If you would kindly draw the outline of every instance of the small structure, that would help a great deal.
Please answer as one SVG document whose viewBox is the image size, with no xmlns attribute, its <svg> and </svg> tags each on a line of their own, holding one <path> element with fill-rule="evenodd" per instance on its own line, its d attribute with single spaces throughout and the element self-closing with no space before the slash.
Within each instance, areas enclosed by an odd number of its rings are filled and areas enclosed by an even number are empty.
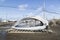
<svg viewBox="0 0 60 40">
<path fill-rule="evenodd" d="M 17 21 L 17 23 L 13 26 L 12 27 L 12 28 L 22 30 L 41 30 L 45 29 L 48 25 L 48 21 L 43 19 L 44 18 L 42 18 L 38 16 L 30 16 L 32 17 L 27 17 L 20 20 L 21 21 Z"/>
<path fill-rule="evenodd" d="M 14 26 L 12 26 L 13 29 L 22 30 L 27 31 L 25 30 L 30 31 L 38 31 L 46 29 L 46 28 L 48 25 L 48 21 L 44 19 L 39 16 L 33 16 L 29 17 L 26 17 L 18 21 L 17 22 Z"/>
</svg>

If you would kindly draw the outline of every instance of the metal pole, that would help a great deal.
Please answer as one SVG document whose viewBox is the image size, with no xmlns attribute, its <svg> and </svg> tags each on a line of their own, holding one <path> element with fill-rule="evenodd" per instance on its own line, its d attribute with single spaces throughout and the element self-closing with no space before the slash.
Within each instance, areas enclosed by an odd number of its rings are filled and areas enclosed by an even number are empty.
<svg viewBox="0 0 60 40">
<path fill-rule="evenodd" d="M 43 7 L 43 16 L 45 19 L 45 1 L 47 0 L 44 0 Z"/>
</svg>

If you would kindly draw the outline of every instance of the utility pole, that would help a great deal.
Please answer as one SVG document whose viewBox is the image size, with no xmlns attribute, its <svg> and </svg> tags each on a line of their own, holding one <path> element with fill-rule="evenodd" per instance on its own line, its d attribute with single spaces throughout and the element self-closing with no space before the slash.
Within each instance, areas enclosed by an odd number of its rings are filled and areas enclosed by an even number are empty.
<svg viewBox="0 0 60 40">
<path fill-rule="evenodd" d="M 46 0 L 44 0 L 43 5 L 43 11 L 42 9 L 43 13 L 43 16 L 46 20 L 45 15 L 45 4 Z"/>
</svg>

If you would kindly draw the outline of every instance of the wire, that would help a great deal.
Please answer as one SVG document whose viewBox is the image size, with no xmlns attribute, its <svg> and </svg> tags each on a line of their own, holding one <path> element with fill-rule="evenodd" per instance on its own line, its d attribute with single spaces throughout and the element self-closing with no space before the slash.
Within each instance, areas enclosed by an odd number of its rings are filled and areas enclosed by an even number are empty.
<svg viewBox="0 0 60 40">
<path fill-rule="evenodd" d="M 54 14 L 56 14 L 60 15 L 60 13 L 48 11 L 43 9 L 42 10 L 41 12 L 46 12 Z M 6 6 L 0 5 L 0 7 L 5 7 L 12 8 L 16 8 L 17 10 L 18 7 Z M 39 15 L 37 13 L 33 15 Z M 33 8 L 28 8 L 31 9 Z M 33 9 L 35 9 L 34 7 Z M 39 12 L 40 12 L 40 11 L 39 10 Z"/>
<path fill-rule="evenodd" d="M 0 5 L 0 7 L 5 7 L 12 8 L 16 8 L 18 7 L 7 6 Z"/>
<path fill-rule="evenodd" d="M 15 9 L 19 8 L 19 7 L 7 6 L 0 5 L 0 7 L 4 7 L 13 8 L 17 8 Z M 29 9 L 36 10 L 36 8 L 26 8 Z"/>
<path fill-rule="evenodd" d="M 46 10 L 44 11 L 52 14 L 56 14 L 60 15 L 60 13 L 48 11 Z"/>
</svg>

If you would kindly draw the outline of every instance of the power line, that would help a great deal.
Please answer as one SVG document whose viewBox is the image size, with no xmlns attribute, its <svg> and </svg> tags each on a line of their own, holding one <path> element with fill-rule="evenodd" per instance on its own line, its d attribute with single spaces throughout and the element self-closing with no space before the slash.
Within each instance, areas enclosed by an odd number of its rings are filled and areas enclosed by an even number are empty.
<svg viewBox="0 0 60 40">
<path fill-rule="evenodd" d="M 45 10 L 45 0 L 43 6 L 42 11 L 39 12 L 46 12 L 53 14 L 57 14 L 60 15 L 60 13 L 54 12 L 49 11 Z M 16 8 L 17 10 L 18 7 L 6 6 L 0 5 L 0 7 L 5 7 L 12 8 Z M 28 8 L 31 9 L 36 9 L 34 8 Z M 44 14 L 43 16 L 45 17 L 45 13 Z M 37 15 L 39 14 L 34 14 Z"/>
<path fill-rule="evenodd" d="M 16 8 L 18 7 L 7 6 L 0 5 L 0 7 L 5 7 L 12 8 Z"/>
<path fill-rule="evenodd" d="M 8 6 L 0 5 L 0 7 L 3 7 L 14 8 L 16 9 L 20 7 Z M 36 8 L 26 8 L 29 9 L 36 10 Z"/>
<path fill-rule="evenodd" d="M 56 14 L 60 15 L 60 13 L 48 11 L 46 9 L 45 12 L 48 12 L 50 14 L 51 13 L 52 14 Z"/>
</svg>

